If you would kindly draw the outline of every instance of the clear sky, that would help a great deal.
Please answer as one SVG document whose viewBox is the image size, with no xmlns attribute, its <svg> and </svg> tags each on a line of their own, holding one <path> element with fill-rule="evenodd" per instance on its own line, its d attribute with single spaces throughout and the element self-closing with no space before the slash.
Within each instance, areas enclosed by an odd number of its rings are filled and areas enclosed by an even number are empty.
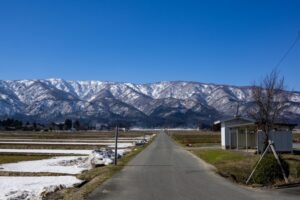
<svg viewBox="0 0 300 200">
<path fill-rule="evenodd" d="M 300 27 L 300 0 L 245 0 L 225 1 L 157 0 L 96 0 L 81 1 L 73 0 L 18 0 L 0 0 L 0 79 L 4 80 L 50 78 L 62 78 L 68 80 L 106 80 L 122 82 L 145 83 L 167 80 L 184 80 L 241 85 L 248 85 L 259 79 L 265 74 L 271 71 L 296 38 Z M 290 89 L 300 90 L 300 40 L 280 66 L 280 70 L 285 77 Z"/>
</svg>

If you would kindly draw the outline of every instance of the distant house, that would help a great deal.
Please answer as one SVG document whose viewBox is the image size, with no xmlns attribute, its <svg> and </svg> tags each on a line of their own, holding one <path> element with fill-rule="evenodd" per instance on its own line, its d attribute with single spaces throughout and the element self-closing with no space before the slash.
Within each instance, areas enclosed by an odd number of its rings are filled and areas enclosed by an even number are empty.
<svg viewBox="0 0 300 200">
<path fill-rule="evenodd" d="M 97 123 L 95 125 L 95 129 L 98 130 L 109 130 L 109 126 L 107 124 Z"/>
<path fill-rule="evenodd" d="M 297 128 L 296 126 L 294 130 L 292 130 L 296 133 L 299 133 L 300 135 L 300 126 L 298 124 Z"/>
<path fill-rule="evenodd" d="M 232 118 L 221 120 L 214 122 L 214 125 L 218 125 L 221 126 L 221 144 L 223 149 L 255 149 L 259 152 L 263 151 L 265 135 L 263 131 L 258 129 L 257 123 L 252 119 L 247 118 L 243 117 L 232 117 Z M 269 133 L 269 139 L 273 141 L 277 152 L 292 152 L 293 148 L 292 135 L 292 131 L 296 124 L 282 123 L 276 123 L 273 130 Z"/>
</svg>

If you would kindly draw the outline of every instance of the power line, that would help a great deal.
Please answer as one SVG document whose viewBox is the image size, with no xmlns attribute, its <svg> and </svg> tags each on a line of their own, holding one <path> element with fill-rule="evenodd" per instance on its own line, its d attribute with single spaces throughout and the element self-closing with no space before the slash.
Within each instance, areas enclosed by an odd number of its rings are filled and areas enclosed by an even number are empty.
<svg viewBox="0 0 300 200">
<path fill-rule="evenodd" d="M 292 44 L 289 48 L 285 53 L 283 56 L 275 66 L 275 68 L 278 68 L 288 55 L 295 46 L 299 40 L 300 38 L 300 31 L 299 31 L 297 36 L 293 43 Z"/>
</svg>

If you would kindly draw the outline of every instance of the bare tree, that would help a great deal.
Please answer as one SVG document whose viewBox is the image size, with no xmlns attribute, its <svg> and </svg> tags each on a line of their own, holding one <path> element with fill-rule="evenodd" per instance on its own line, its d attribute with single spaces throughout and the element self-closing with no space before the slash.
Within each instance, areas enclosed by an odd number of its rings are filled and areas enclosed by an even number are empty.
<svg viewBox="0 0 300 200">
<path fill-rule="evenodd" d="M 279 71 L 275 68 L 270 74 L 266 75 L 259 85 L 254 83 L 251 90 L 252 95 L 252 99 L 254 103 L 254 107 L 250 110 L 249 115 L 255 119 L 258 124 L 259 129 L 261 129 L 265 134 L 265 148 L 267 147 L 269 138 L 269 132 L 274 128 L 274 124 L 279 121 L 282 116 L 284 110 L 286 106 L 288 99 L 288 92 L 286 92 L 286 88 L 284 82 L 284 77 L 280 75 Z"/>
</svg>

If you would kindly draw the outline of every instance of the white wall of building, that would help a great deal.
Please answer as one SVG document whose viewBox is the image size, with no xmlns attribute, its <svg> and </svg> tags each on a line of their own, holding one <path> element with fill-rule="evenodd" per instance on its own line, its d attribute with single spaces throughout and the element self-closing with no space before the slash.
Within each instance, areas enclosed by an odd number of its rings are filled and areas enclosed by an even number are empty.
<svg viewBox="0 0 300 200">
<path fill-rule="evenodd" d="M 223 124 L 222 122 L 221 127 L 221 145 L 223 149 L 225 149 L 229 147 L 230 145 L 230 133 L 229 128 L 226 127 L 224 122 Z"/>
<path fill-rule="evenodd" d="M 225 127 L 222 126 L 221 129 L 221 143 L 223 149 L 224 147 L 224 150 L 226 145 L 225 140 Z"/>
</svg>

